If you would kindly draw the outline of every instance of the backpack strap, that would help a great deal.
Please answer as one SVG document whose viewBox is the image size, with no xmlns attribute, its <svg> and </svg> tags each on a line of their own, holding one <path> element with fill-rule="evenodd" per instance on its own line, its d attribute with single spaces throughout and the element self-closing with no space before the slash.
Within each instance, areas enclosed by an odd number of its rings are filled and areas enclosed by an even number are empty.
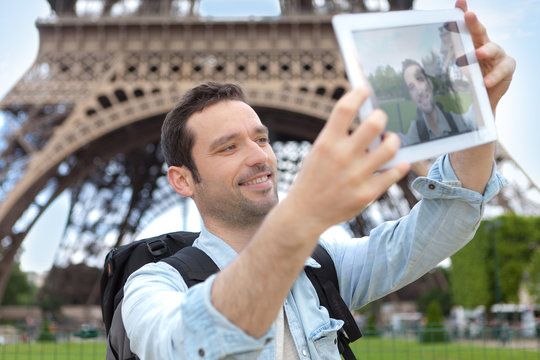
<svg viewBox="0 0 540 360">
<path fill-rule="evenodd" d="M 356 360 L 356 357 L 350 348 L 349 343 L 359 339 L 362 335 L 350 311 L 340 295 L 337 275 L 333 261 L 326 250 L 320 245 L 318 245 L 312 256 L 322 267 L 317 269 L 309 267 L 305 267 L 305 272 L 316 290 L 318 296 L 321 304 L 328 310 L 331 317 L 336 319 L 340 319 L 344 321 L 344 325 L 338 334 L 338 349 L 345 360 Z M 204 281 L 211 275 L 219 271 L 219 269 L 212 259 L 202 250 L 195 247 L 185 247 L 171 256 L 161 260 L 169 264 L 179 272 L 188 287 L 195 285 Z"/>
<path fill-rule="evenodd" d="M 312 256 L 321 266 L 320 268 L 305 267 L 305 271 L 307 276 L 315 288 L 321 304 L 328 310 L 329 314 L 332 318 L 344 320 L 344 324 L 338 335 L 338 348 L 340 352 L 345 360 L 355 360 L 356 358 L 354 354 L 350 348 L 349 343 L 353 342 L 362 337 L 361 333 L 352 314 L 339 293 L 339 285 L 336 270 L 332 259 L 326 250 L 319 244 L 318 244 Z"/>
<path fill-rule="evenodd" d="M 425 142 L 425 141 L 429 140 L 429 135 L 426 123 L 423 115 L 419 109 L 417 107 L 417 113 L 418 119 L 416 122 L 417 131 L 421 142 Z"/>
<path fill-rule="evenodd" d="M 172 255 L 180 249 L 192 245 L 193 241 L 200 235 L 198 233 L 179 231 L 136 241 L 113 249 L 107 254 L 100 282 L 102 314 L 107 334 L 109 331 L 115 310 L 123 297 L 123 287 L 128 277 L 135 271 L 144 265 L 150 262 L 155 262 L 161 259 Z"/>
<path fill-rule="evenodd" d="M 189 246 L 182 249 L 171 256 L 161 260 L 167 263 L 176 269 L 180 274 L 186 283 L 187 286 L 190 287 L 206 280 L 211 275 L 219 271 L 219 269 L 212 259 L 202 250 L 193 246 Z"/>
<path fill-rule="evenodd" d="M 418 136 L 422 142 L 429 140 L 429 136 L 427 126 L 425 122 L 425 118 L 419 109 L 417 108 L 418 121 L 416 121 Z M 445 117 L 446 120 L 451 130 L 449 135 L 457 134 L 458 132 L 457 126 L 451 114 L 443 110 L 443 107 L 441 103 L 437 102 L 436 105 L 441 111 Z"/>
<path fill-rule="evenodd" d="M 437 106 L 438 106 L 445 117 L 451 129 L 451 134 L 455 134 L 458 133 L 457 125 L 456 124 L 454 119 L 451 114 L 443 110 L 443 105 L 437 102 Z"/>
</svg>

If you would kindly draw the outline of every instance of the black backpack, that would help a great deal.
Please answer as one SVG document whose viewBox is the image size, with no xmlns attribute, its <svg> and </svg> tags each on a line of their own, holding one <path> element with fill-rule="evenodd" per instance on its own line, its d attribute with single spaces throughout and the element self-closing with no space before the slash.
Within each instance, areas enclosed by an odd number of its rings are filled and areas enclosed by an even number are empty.
<svg viewBox="0 0 540 360">
<path fill-rule="evenodd" d="M 107 335 L 107 360 L 137 360 L 137 356 L 131 352 L 121 316 L 121 303 L 123 299 L 123 287 L 128 277 L 135 271 L 149 262 L 165 261 L 179 271 L 188 287 L 204 281 L 211 275 L 220 270 L 204 251 L 191 246 L 200 233 L 185 232 L 179 231 L 141 240 L 113 249 L 107 254 L 101 279 L 101 302 L 103 319 Z M 321 304 L 328 310 L 331 318 L 340 319 L 345 323 L 338 335 L 338 349 L 345 360 L 352 360 L 356 359 L 348 344 L 362 337 L 362 335 L 352 315 L 340 295 L 336 271 L 331 258 L 324 248 L 318 245 L 312 256 L 322 267 L 318 268 L 305 267 L 305 272 L 315 288 Z"/>
</svg>

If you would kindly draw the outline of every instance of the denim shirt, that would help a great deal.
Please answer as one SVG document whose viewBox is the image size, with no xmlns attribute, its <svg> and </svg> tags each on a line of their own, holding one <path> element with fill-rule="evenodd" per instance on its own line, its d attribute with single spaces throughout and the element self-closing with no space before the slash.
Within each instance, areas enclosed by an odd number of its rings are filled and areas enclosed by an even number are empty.
<svg viewBox="0 0 540 360">
<path fill-rule="evenodd" d="M 420 277 L 471 240 L 480 222 L 485 202 L 494 197 L 507 181 L 494 170 L 483 195 L 461 187 L 451 167 L 448 156 L 444 155 L 436 161 L 427 178 L 417 178 L 412 186 L 424 197 L 407 216 L 395 221 L 382 224 L 373 230 L 369 237 L 354 239 L 321 239 L 320 243 L 327 249 L 336 267 L 342 297 L 351 309 L 356 309 L 406 285 Z M 253 338 L 235 325 L 213 307 L 209 294 L 216 275 L 189 289 L 177 271 L 164 262 L 148 264 L 132 274 L 126 283 L 122 314 L 132 350 L 143 359 L 275 359 L 275 324 L 261 338 Z M 284 307 L 292 336 L 300 359 L 340 359 L 336 344 L 337 332 L 344 322 L 332 319 L 324 307 L 320 306 L 316 292 L 305 273 L 301 272 L 284 301 Z M 238 255 L 230 246 L 203 228 L 194 245 L 205 251 L 222 270 Z M 304 265 L 315 267 L 321 266 L 313 259 L 308 257 Z"/>
</svg>

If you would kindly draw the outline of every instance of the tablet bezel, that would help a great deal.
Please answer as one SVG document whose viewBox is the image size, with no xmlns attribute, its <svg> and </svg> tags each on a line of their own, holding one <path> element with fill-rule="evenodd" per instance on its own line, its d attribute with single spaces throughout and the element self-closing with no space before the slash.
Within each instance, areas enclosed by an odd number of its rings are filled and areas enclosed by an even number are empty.
<svg viewBox="0 0 540 360">
<path fill-rule="evenodd" d="M 472 104 L 478 129 L 442 138 L 426 141 L 400 148 L 396 156 L 381 168 L 385 169 L 403 161 L 414 162 L 434 157 L 443 153 L 448 153 L 494 141 L 498 138 L 493 114 L 485 86 L 481 70 L 475 55 L 475 50 L 471 36 L 465 23 L 462 9 L 449 9 L 448 10 L 404 11 L 397 11 L 380 13 L 341 14 L 333 17 L 332 22 L 345 65 L 348 77 L 352 87 L 371 86 L 362 71 L 362 57 L 369 55 L 364 53 L 355 44 L 354 33 L 358 31 L 371 31 L 393 29 L 397 31 L 403 26 L 417 26 L 438 24 L 442 25 L 448 22 L 453 22 L 457 24 L 460 41 L 468 63 L 467 68 L 471 93 L 473 100 Z M 360 122 L 373 111 L 377 103 L 374 91 L 371 96 L 364 104 L 359 111 Z M 370 149 L 376 147 L 380 140 L 371 144 Z"/>
</svg>

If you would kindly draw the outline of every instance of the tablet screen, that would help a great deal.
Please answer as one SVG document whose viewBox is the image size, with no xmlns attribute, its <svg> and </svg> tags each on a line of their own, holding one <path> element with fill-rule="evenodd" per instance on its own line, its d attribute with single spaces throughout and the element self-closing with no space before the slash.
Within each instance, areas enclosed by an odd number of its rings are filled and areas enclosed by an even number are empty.
<svg viewBox="0 0 540 360">
<path fill-rule="evenodd" d="M 402 147 L 396 156 L 386 167 L 400 161 L 416 161 L 496 140 L 496 128 L 480 68 L 476 58 L 471 36 L 463 20 L 463 14 L 459 9 L 437 11 L 404 11 L 384 13 L 352 14 L 338 15 L 333 18 L 333 24 L 346 67 L 348 77 L 353 87 L 368 85 L 373 93 L 360 109 L 359 116 L 360 122 L 376 108 L 382 109 L 388 116 L 387 130 L 397 133 L 401 140 Z M 376 141 L 371 147 L 378 146 Z"/>
</svg>

